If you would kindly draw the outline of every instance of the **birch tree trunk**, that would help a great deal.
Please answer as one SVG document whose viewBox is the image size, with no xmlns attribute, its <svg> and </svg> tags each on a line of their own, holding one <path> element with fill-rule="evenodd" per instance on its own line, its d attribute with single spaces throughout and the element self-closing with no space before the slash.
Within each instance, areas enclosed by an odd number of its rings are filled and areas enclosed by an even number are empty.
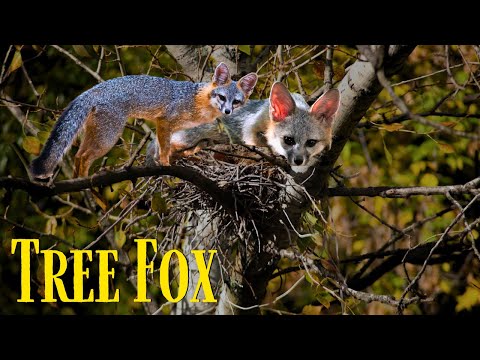
<svg viewBox="0 0 480 360">
<path fill-rule="evenodd" d="M 222 289 L 216 307 L 216 314 L 237 314 L 258 313 L 258 307 L 265 295 L 268 282 L 280 258 L 277 251 L 288 247 L 297 237 L 291 226 L 284 225 L 290 223 L 296 228 L 306 207 L 309 203 L 306 198 L 302 189 L 297 185 L 305 181 L 304 187 L 313 198 L 321 199 L 328 186 L 329 174 L 355 127 L 382 89 L 377 79 L 376 72 L 372 64 L 364 59 L 358 59 L 348 70 L 338 87 L 341 95 L 341 103 L 334 122 L 332 148 L 323 154 L 313 172 L 292 177 L 285 191 L 279 195 L 286 207 L 282 209 L 275 209 L 275 213 L 269 214 L 269 218 L 279 220 L 262 223 L 257 223 L 261 246 L 247 244 L 245 253 L 237 255 L 234 268 L 228 275 L 230 283 L 220 282 L 221 276 L 217 273 L 212 276 L 212 285 Z M 415 47 L 392 45 L 384 48 L 372 47 L 372 52 L 385 51 L 383 64 L 386 75 L 391 76 L 399 70 Z M 176 313 L 201 313 L 206 311 L 208 305 L 182 306 Z M 203 213 L 198 213 L 198 230 L 191 233 L 195 234 L 205 230 L 205 224 L 209 223 L 209 219 L 202 219 Z M 185 244 L 187 251 L 196 242 L 193 234 Z M 214 234 L 218 231 L 215 223 L 210 223 L 209 233 Z M 191 274 L 191 281 L 196 284 L 195 269 Z M 218 243 L 227 243 L 232 239 L 218 239 Z M 221 271 L 219 266 L 216 271 Z"/>
</svg>

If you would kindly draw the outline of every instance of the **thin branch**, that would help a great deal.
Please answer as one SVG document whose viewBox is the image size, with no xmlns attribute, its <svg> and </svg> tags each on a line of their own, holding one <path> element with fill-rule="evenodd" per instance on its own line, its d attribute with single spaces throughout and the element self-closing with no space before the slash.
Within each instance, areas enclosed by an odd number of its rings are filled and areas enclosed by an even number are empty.
<svg viewBox="0 0 480 360">
<path fill-rule="evenodd" d="M 422 196 L 441 195 L 446 196 L 447 192 L 454 194 L 471 194 L 475 195 L 480 193 L 480 189 L 478 187 L 480 184 L 480 177 L 479 177 L 463 185 L 453 185 L 430 187 L 413 186 L 411 187 L 389 187 L 385 186 L 379 187 L 355 188 L 340 187 L 328 188 L 328 197 L 343 196 L 357 196 L 391 198 L 407 198 L 411 196 Z"/>
<path fill-rule="evenodd" d="M 408 293 L 415 285 L 423 274 L 427 266 L 430 259 L 435 251 L 441 244 L 450 231 L 454 226 L 462 217 L 465 212 L 475 203 L 480 196 L 478 193 L 465 207 L 462 212 L 459 213 L 445 230 L 439 240 L 435 244 L 430 251 L 422 266 L 420 270 L 412 281 L 408 285 L 402 294 L 398 307 L 400 312 L 403 309 L 405 297 Z M 405 257 L 409 254 L 407 253 Z"/>
<path fill-rule="evenodd" d="M 333 57 L 333 46 L 331 45 L 327 45 L 326 57 L 325 61 L 324 80 L 325 88 L 325 92 L 332 88 L 333 81 L 333 67 L 332 63 Z"/>
<path fill-rule="evenodd" d="M 41 232 L 23 225 L 15 222 L 5 217 L 0 217 L 0 221 L 12 225 L 41 238 L 45 237 L 50 239 L 56 242 L 57 243 L 61 243 L 66 245 L 73 249 L 77 248 L 73 245 L 73 244 L 62 239 L 54 235 Z"/>
<path fill-rule="evenodd" d="M 19 123 L 23 126 L 25 130 L 28 135 L 37 136 L 37 135 L 39 131 L 27 118 L 25 114 L 16 106 L 11 105 L 10 103 L 15 102 L 6 94 L 0 94 L 4 96 L 0 99 L 2 102 L 8 109 Z"/>
<path fill-rule="evenodd" d="M 50 45 L 54 48 L 69 58 L 95 78 L 98 82 L 102 82 L 104 81 L 100 75 L 91 69 L 68 51 L 57 45 Z"/>
<path fill-rule="evenodd" d="M 387 91 L 391 97 L 396 106 L 405 114 L 412 119 L 424 125 L 432 127 L 445 133 L 458 136 L 476 140 L 480 139 L 478 135 L 461 131 L 454 130 L 445 126 L 431 121 L 417 114 L 412 113 L 402 99 L 396 95 L 389 81 L 385 75 L 383 68 L 382 68 L 377 71 L 377 76 L 379 81 L 382 85 Z"/>
<path fill-rule="evenodd" d="M 480 253 L 475 244 L 475 240 L 471 232 L 471 226 L 468 222 L 465 216 L 465 211 L 458 201 L 452 197 L 451 193 L 446 193 L 447 197 L 460 211 L 462 215 L 465 227 L 468 232 L 470 236 L 472 245 L 472 249 L 480 261 Z"/>
</svg>

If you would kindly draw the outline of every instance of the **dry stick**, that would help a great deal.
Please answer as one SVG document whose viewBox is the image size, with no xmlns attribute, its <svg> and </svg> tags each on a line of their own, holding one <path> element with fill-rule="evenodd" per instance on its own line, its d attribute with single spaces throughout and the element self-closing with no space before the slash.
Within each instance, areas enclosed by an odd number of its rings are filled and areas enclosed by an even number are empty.
<svg viewBox="0 0 480 360">
<path fill-rule="evenodd" d="M 284 68 L 283 49 L 283 45 L 278 45 L 277 48 L 276 57 L 277 55 L 279 65 L 278 68 L 276 79 L 276 81 L 282 81 L 285 77 L 285 73 L 283 69 Z"/>
<path fill-rule="evenodd" d="M 286 296 L 290 293 L 305 279 L 305 275 L 302 275 L 291 287 L 282 294 L 269 303 L 265 304 L 254 305 L 249 307 L 243 307 L 236 304 L 232 302 L 227 298 L 227 302 L 234 307 L 244 311 L 252 310 L 256 308 L 260 308 L 272 305 Z"/>
<path fill-rule="evenodd" d="M 371 171 L 373 167 L 372 159 L 371 158 L 366 141 L 366 140 L 363 129 L 359 128 L 357 130 L 360 143 L 361 144 L 364 155 L 367 162 L 367 166 L 369 171 Z"/>
<path fill-rule="evenodd" d="M 150 139 L 151 135 L 151 133 L 147 133 L 142 139 L 127 163 L 125 164 L 123 168 L 125 169 L 129 169 L 133 164 L 133 163 L 136 159 L 142 149 L 147 141 Z"/>
<path fill-rule="evenodd" d="M 470 208 L 473 203 L 475 203 L 480 196 L 478 193 L 467 205 L 455 218 L 445 230 L 440 238 L 430 251 L 422 266 L 420 270 L 415 277 L 409 284 L 403 292 L 399 302 L 398 307 L 399 312 L 403 311 L 404 305 L 404 301 L 405 297 L 413 286 L 415 285 L 423 274 L 431 257 L 440 244 L 441 244 L 449 232 L 454 226 L 462 217 L 465 212 Z M 409 254 L 407 252 L 404 257 L 404 258 Z"/>
<path fill-rule="evenodd" d="M 328 190 L 328 197 L 343 196 L 360 196 L 371 197 L 394 198 L 407 198 L 411 196 L 417 196 L 444 195 L 448 192 L 455 194 L 471 194 L 475 195 L 480 193 L 480 189 L 476 188 L 480 185 L 480 177 L 479 177 L 463 185 L 453 185 L 430 187 L 389 187 L 385 186 L 379 187 L 355 188 L 338 187 L 330 188 Z"/>
<path fill-rule="evenodd" d="M 349 199 L 359 207 L 377 220 L 381 223 L 389 228 L 395 232 L 400 233 L 404 232 L 400 229 L 390 224 L 383 220 L 374 213 L 369 210 L 358 202 L 359 201 L 354 200 L 350 195 L 349 198 Z"/>
<path fill-rule="evenodd" d="M 393 87 L 405 84 L 419 80 L 430 77 L 437 74 L 442 73 L 447 71 L 447 69 L 441 69 L 443 70 L 436 71 L 432 73 L 424 75 L 414 78 L 396 83 L 392 84 L 391 86 Z M 462 62 L 462 64 L 458 64 L 450 66 L 450 69 L 452 69 L 465 66 L 464 65 Z"/>
<path fill-rule="evenodd" d="M 120 54 L 118 49 L 119 49 L 117 45 L 114 45 L 115 50 L 117 58 L 116 60 L 118 63 L 120 71 L 122 76 L 125 76 L 126 73 L 124 67 Z"/>
<path fill-rule="evenodd" d="M 4 96 L 1 98 L 2 102 L 8 109 L 12 114 L 24 128 L 27 134 L 34 136 L 37 136 L 39 130 L 29 121 L 25 115 L 17 106 L 13 106 L 8 103 L 15 103 L 15 101 L 10 98 L 7 94 L 0 94 Z"/>
<path fill-rule="evenodd" d="M 100 75 L 91 69 L 69 52 L 61 47 L 57 45 L 50 45 L 54 48 L 72 60 L 78 65 L 85 70 L 91 75 L 99 82 L 103 82 L 104 81 L 100 76 Z"/>
<path fill-rule="evenodd" d="M 105 51 L 103 46 L 100 46 L 101 48 L 100 54 L 97 66 L 96 73 L 99 74 L 101 69 L 102 62 L 105 55 Z"/>
<path fill-rule="evenodd" d="M 8 59 L 8 57 L 13 47 L 13 45 L 10 45 L 6 53 L 2 66 L 0 74 L 0 85 L 3 81 L 3 76 L 5 72 L 6 67 L 6 63 Z"/>
<path fill-rule="evenodd" d="M 470 223 L 469 225 L 466 218 L 464 214 L 464 210 L 458 201 L 452 197 L 452 195 L 448 192 L 447 192 L 446 196 L 460 211 L 462 215 L 464 222 L 465 227 L 468 232 L 468 235 L 469 233 L 472 244 L 472 249 L 480 261 L 480 253 L 475 244 L 475 240 L 471 232 L 472 230 Z"/>
<path fill-rule="evenodd" d="M 365 121 L 361 122 L 356 125 L 357 128 L 369 128 L 373 126 L 386 125 L 397 123 L 402 123 L 400 122 L 411 120 L 406 114 L 402 114 L 389 119 L 382 121 L 378 121 L 374 122 L 370 121 Z M 428 116 L 443 117 L 466 118 L 480 118 L 480 114 L 470 114 L 466 112 L 460 113 L 454 113 L 435 111 L 430 110 L 425 112 L 419 113 L 417 114 L 424 117 Z M 454 93 L 454 91 L 451 92 Z"/>
<path fill-rule="evenodd" d="M 466 60 L 460 46 L 458 45 L 457 44 L 458 50 L 459 52 L 465 64 L 466 64 L 470 71 L 470 77 L 474 78 L 472 79 L 480 90 L 480 85 L 477 80 L 473 70 L 470 65 L 470 62 Z"/>
<path fill-rule="evenodd" d="M 444 214 L 453 210 L 453 207 L 449 207 L 431 216 L 412 224 L 406 228 L 400 233 L 398 233 L 377 250 L 377 252 L 381 252 L 391 246 L 404 237 L 407 233 L 416 229 L 423 225 L 427 222 L 444 215 Z M 360 278 L 371 265 L 375 259 L 371 258 L 362 267 L 355 276 L 356 279 Z"/>
<path fill-rule="evenodd" d="M 206 57 L 203 65 L 202 66 L 200 74 L 198 78 L 198 81 L 202 81 L 205 73 L 206 67 L 211 56 L 215 49 L 215 46 L 211 44 L 209 52 Z"/>
<path fill-rule="evenodd" d="M 480 117 L 480 115 L 470 114 L 466 113 L 460 114 L 453 114 L 441 112 L 436 112 L 437 109 L 449 98 L 454 94 L 455 94 L 456 90 L 452 90 L 442 98 L 427 112 L 419 113 L 420 116 L 441 116 L 464 117 Z M 374 122 L 376 123 L 370 122 L 357 123 L 357 128 L 367 127 L 370 124 L 377 125 L 399 123 L 410 119 L 405 114 L 401 114 L 393 117 L 393 118 L 382 121 Z"/>
<path fill-rule="evenodd" d="M 300 261 L 306 264 L 313 270 L 323 277 L 332 281 L 337 288 L 347 294 L 357 299 L 368 303 L 371 302 L 381 302 L 381 303 L 396 307 L 400 301 L 395 300 L 395 298 L 390 296 L 384 295 L 371 294 L 349 288 L 344 279 L 340 279 L 337 275 L 319 265 L 317 265 L 315 261 L 300 254 L 296 254 L 287 250 L 281 250 L 277 253 L 283 258 L 287 258 L 293 260 Z M 414 303 L 425 302 L 431 301 L 431 299 L 421 299 L 416 297 L 403 301 L 407 305 Z"/>
<path fill-rule="evenodd" d="M 37 105 L 25 103 L 18 101 L 14 100 L 7 95 L 3 94 L 6 97 L 0 97 L 1 101 L 10 103 L 15 104 L 26 107 L 48 111 L 54 113 L 60 113 L 63 111 L 61 110 L 57 110 Z M 10 107 L 12 106 L 7 104 L 8 105 L 5 106 Z"/>
<path fill-rule="evenodd" d="M 71 202 L 63 199 L 60 196 L 56 195 L 52 197 L 53 199 L 58 201 L 75 209 L 83 212 L 86 214 L 91 215 L 93 214 L 92 211 L 86 208 Z"/>
<path fill-rule="evenodd" d="M 455 91 L 461 90 L 465 90 L 465 87 L 458 84 L 455 79 L 451 71 L 450 63 L 449 58 L 449 45 L 445 45 L 445 63 L 446 69 L 448 76 L 453 83 L 455 87 L 457 90 Z"/>
<path fill-rule="evenodd" d="M 310 62 L 321 55 L 328 49 L 326 48 L 322 50 L 308 59 L 298 65 L 293 67 L 288 71 L 285 74 L 285 76 L 287 76 L 292 72 L 296 70 L 297 70 Z"/>
<path fill-rule="evenodd" d="M 38 101 L 40 97 L 40 95 L 35 88 L 31 79 L 23 63 L 22 62 L 21 69 L 22 67 L 22 71 L 27 81 L 27 82 L 32 90 L 32 91 L 37 99 Z"/>
<path fill-rule="evenodd" d="M 333 45 L 327 45 L 327 48 L 325 61 L 324 78 L 325 92 L 326 92 L 331 89 L 333 82 L 333 67 L 332 63 L 333 55 Z"/>
<path fill-rule="evenodd" d="M 391 255 L 391 253 L 384 250 L 402 238 L 410 232 L 418 228 L 423 225 L 427 222 L 433 220 L 438 217 L 442 216 L 446 213 L 452 211 L 455 207 L 451 206 L 431 216 L 418 221 L 414 223 L 403 229 L 401 233 L 396 234 L 388 241 L 374 253 L 370 253 L 356 256 L 345 259 L 340 261 L 342 263 L 354 262 L 358 262 L 363 260 L 387 256 Z"/>
<path fill-rule="evenodd" d="M 62 243 L 69 246 L 70 248 L 75 249 L 77 248 L 72 244 L 54 235 L 49 234 L 41 232 L 23 225 L 15 222 L 9 219 L 4 216 L 5 217 L 0 217 L 0 221 L 12 225 L 28 232 L 34 234 L 39 237 L 46 237 L 51 239 L 57 242 Z"/>
<path fill-rule="evenodd" d="M 422 124 L 429 126 L 448 134 L 471 139 L 476 140 L 480 139 L 480 136 L 473 134 L 461 131 L 454 130 L 443 125 L 428 120 L 421 116 L 417 114 L 413 114 L 409 109 L 405 103 L 396 95 L 391 86 L 389 81 L 386 77 L 383 68 L 377 70 L 377 76 L 379 81 L 383 87 L 387 90 L 396 106 L 405 114 L 412 119 L 417 121 Z"/>
</svg>

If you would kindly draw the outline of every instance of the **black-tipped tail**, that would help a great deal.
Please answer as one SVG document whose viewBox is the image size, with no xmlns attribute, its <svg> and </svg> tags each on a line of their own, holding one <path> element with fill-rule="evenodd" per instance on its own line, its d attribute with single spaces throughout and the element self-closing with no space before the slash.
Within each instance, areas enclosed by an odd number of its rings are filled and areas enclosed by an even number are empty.
<svg viewBox="0 0 480 360">
<path fill-rule="evenodd" d="M 87 97 L 81 96 L 70 103 L 57 121 L 40 155 L 32 161 L 30 168 L 31 173 L 34 178 L 44 179 L 52 176 L 55 168 L 72 144 L 74 139 L 80 130 L 86 119 L 92 107 Z"/>
</svg>

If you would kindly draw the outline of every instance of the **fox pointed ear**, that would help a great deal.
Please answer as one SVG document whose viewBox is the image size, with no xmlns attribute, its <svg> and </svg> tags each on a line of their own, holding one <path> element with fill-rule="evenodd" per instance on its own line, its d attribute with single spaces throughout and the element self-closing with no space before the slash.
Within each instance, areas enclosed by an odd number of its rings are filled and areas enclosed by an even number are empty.
<svg viewBox="0 0 480 360">
<path fill-rule="evenodd" d="M 241 78 L 238 82 L 238 85 L 243 92 L 245 93 L 246 97 L 250 96 L 257 82 L 258 77 L 256 73 L 249 73 Z"/>
<path fill-rule="evenodd" d="M 324 120 L 328 126 L 332 126 L 333 118 L 339 106 L 340 100 L 340 92 L 336 89 L 331 89 L 318 98 L 317 101 L 310 107 L 310 112 L 315 118 Z"/>
<path fill-rule="evenodd" d="M 270 113 L 272 120 L 279 122 L 284 121 L 286 117 L 292 114 L 296 106 L 294 101 L 290 93 L 283 83 L 279 82 L 275 82 L 272 87 L 270 94 Z"/>
<path fill-rule="evenodd" d="M 222 62 L 216 67 L 212 80 L 212 82 L 220 86 L 227 84 L 230 80 L 230 75 L 229 70 L 226 64 Z"/>
</svg>

